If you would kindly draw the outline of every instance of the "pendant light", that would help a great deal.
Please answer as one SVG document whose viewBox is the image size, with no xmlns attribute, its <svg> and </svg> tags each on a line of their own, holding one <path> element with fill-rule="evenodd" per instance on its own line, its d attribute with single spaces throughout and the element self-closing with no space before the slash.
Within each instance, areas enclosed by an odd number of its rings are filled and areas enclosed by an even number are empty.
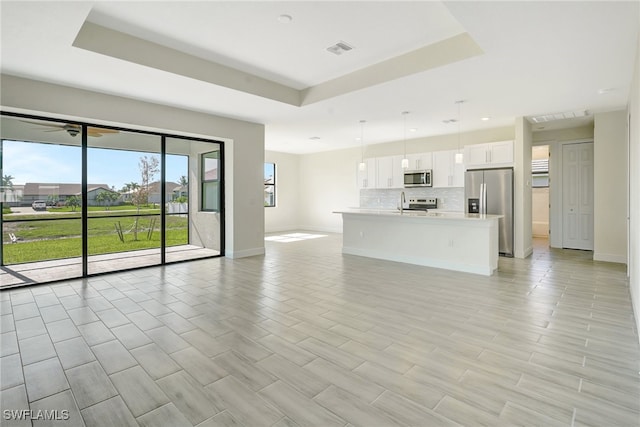
<svg viewBox="0 0 640 427">
<path fill-rule="evenodd" d="M 461 105 L 466 101 L 462 100 L 460 100 L 455 102 L 458 106 L 458 144 L 457 151 L 455 155 L 455 163 L 458 164 L 462 164 L 463 162 L 463 154 L 460 150 L 461 130 Z"/>
<path fill-rule="evenodd" d="M 407 111 L 405 111 L 401 113 L 403 116 L 404 121 L 403 126 L 403 145 L 404 143 L 403 158 L 401 164 L 402 169 L 408 169 L 409 165 L 409 161 L 406 154 L 406 116 L 410 113 Z"/>
<path fill-rule="evenodd" d="M 362 171 L 366 170 L 366 164 L 364 161 L 364 144 L 363 131 L 364 125 L 366 122 L 366 120 L 360 120 L 360 129 L 361 137 L 360 135 L 361 149 L 361 161 L 359 164 L 359 170 Z"/>
</svg>

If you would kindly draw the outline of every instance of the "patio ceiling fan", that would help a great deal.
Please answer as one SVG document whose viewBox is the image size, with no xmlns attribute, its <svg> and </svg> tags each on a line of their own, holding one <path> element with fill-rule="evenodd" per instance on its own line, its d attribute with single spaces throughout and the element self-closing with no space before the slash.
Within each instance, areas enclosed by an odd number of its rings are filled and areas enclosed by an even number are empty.
<svg viewBox="0 0 640 427">
<path fill-rule="evenodd" d="M 23 122 L 33 124 L 47 128 L 49 129 L 42 132 L 56 132 L 64 130 L 71 136 L 74 137 L 80 133 L 82 129 L 81 125 L 72 124 L 44 123 L 39 122 L 22 120 Z M 87 127 L 87 132 L 88 136 L 93 137 L 100 137 L 105 134 L 109 134 L 120 133 L 116 130 L 102 128 L 92 127 Z"/>
</svg>

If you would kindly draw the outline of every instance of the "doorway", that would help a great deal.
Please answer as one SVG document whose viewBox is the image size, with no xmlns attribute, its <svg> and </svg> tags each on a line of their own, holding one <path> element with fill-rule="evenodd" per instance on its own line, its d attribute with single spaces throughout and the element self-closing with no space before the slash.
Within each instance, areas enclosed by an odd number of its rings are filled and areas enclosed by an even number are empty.
<svg viewBox="0 0 640 427">
<path fill-rule="evenodd" d="M 532 175 L 531 179 L 532 187 L 532 236 L 536 238 L 548 240 L 550 227 L 549 218 L 549 206 L 550 202 L 549 195 L 549 145 L 532 146 Z"/>
</svg>

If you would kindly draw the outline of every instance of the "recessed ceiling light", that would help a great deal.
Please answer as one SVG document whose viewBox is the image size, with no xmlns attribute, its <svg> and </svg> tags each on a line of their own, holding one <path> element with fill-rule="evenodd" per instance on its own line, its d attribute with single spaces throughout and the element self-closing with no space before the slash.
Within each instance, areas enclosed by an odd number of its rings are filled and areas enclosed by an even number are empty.
<svg viewBox="0 0 640 427">
<path fill-rule="evenodd" d="M 410 128 L 409 131 L 412 132 L 416 132 L 417 130 L 417 128 Z"/>
<path fill-rule="evenodd" d="M 317 140 L 322 139 L 318 136 L 313 136 L 308 139 L 312 140 Z"/>
<path fill-rule="evenodd" d="M 292 16 L 291 16 L 287 14 L 283 14 L 278 16 L 278 22 L 285 24 L 289 23 L 293 20 Z"/>
<path fill-rule="evenodd" d="M 457 122 L 457 119 L 453 118 L 452 119 L 448 119 L 441 121 L 446 124 L 455 123 Z"/>
<path fill-rule="evenodd" d="M 484 121 L 488 121 L 492 118 L 490 117 L 482 117 L 481 120 Z"/>
</svg>

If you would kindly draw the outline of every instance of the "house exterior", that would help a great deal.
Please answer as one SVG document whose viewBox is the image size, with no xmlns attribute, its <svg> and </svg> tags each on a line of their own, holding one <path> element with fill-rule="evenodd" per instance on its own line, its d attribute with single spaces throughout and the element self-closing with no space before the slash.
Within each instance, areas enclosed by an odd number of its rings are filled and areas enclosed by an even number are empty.
<svg viewBox="0 0 640 427">
<path fill-rule="evenodd" d="M 71 196 L 80 196 L 82 188 L 81 184 L 69 183 L 49 183 L 31 182 L 25 184 L 23 189 L 22 200 L 19 201 L 19 206 L 30 206 L 34 201 L 39 200 L 49 201 L 56 200 L 59 202 L 64 203 L 67 198 Z M 88 205 L 95 205 L 95 197 L 101 188 L 104 191 L 111 191 L 107 184 L 88 184 L 88 189 L 92 194 L 89 198 Z"/>
</svg>

